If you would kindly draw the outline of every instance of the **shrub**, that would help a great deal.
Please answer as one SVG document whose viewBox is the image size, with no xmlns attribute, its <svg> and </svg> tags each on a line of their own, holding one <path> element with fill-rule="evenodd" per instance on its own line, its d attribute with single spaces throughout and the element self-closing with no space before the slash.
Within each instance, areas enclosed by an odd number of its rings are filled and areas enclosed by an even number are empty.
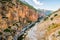
<svg viewBox="0 0 60 40">
<path fill-rule="evenodd" d="M 3 1 L 7 1 L 8 2 L 13 0 L 1 0 Z"/>
<path fill-rule="evenodd" d="M 10 30 L 9 29 L 5 29 L 4 32 L 10 32 Z"/>
<path fill-rule="evenodd" d="M 59 36 L 60 35 L 60 31 L 58 31 Z"/>
<path fill-rule="evenodd" d="M 11 26 L 7 27 L 10 29 L 11 29 Z"/>
<path fill-rule="evenodd" d="M 0 32 L 0 35 L 2 35 L 2 32 Z"/>
<path fill-rule="evenodd" d="M 59 25 L 52 23 L 53 24 L 49 25 L 48 30 L 47 28 L 48 31 L 57 27 Z"/>
<path fill-rule="evenodd" d="M 21 3 L 20 4 L 28 6 L 28 7 L 37 11 L 34 7 L 28 4 L 27 2 L 23 2 L 19 0 L 16 1 Z"/>
<path fill-rule="evenodd" d="M 43 21 L 45 21 L 49 18 L 47 17 L 43 19 L 45 20 Z"/>
<path fill-rule="evenodd" d="M 51 24 L 54 25 L 54 23 Z"/>
<path fill-rule="evenodd" d="M 53 20 L 53 18 L 50 19 Z"/>
<path fill-rule="evenodd" d="M 24 39 L 23 35 L 25 35 L 23 34 L 20 36 L 19 36 L 17 40 L 23 40 Z"/>
<path fill-rule="evenodd" d="M 59 14 L 55 14 L 54 17 L 58 15 Z"/>
</svg>

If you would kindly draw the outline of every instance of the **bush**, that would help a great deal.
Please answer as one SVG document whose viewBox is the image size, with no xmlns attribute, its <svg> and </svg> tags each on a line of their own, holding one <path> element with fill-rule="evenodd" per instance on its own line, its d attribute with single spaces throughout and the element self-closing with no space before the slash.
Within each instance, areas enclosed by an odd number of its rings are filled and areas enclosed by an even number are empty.
<svg viewBox="0 0 60 40">
<path fill-rule="evenodd" d="M 48 31 L 57 27 L 59 25 L 52 23 L 53 24 L 49 25 L 48 30 L 47 28 Z"/>
<path fill-rule="evenodd" d="M 54 25 L 54 23 L 51 24 Z"/>
<path fill-rule="evenodd" d="M 47 17 L 43 19 L 45 20 L 43 21 L 45 21 L 49 18 Z"/>
<path fill-rule="evenodd" d="M 60 31 L 58 31 L 59 36 L 60 35 Z"/>
<path fill-rule="evenodd" d="M 5 29 L 4 32 L 10 32 L 10 30 L 9 29 Z"/>
<path fill-rule="evenodd" d="M 59 14 L 55 14 L 54 17 L 58 15 Z"/>
<path fill-rule="evenodd" d="M 53 18 L 50 19 L 53 20 Z"/>
<path fill-rule="evenodd" d="M 2 32 L 0 32 L 0 35 L 2 35 Z"/>
<path fill-rule="evenodd" d="M 3 1 L 7 1 L 8 2 L 13 0 L 1 0 Z"/>
<path fill-rule="evenodd" d="M 23 34 L 20 36 L 19 36 L 17 40 L 23 40 L 24 39 L 23 35 L 25 35 Z"/>
<path fill-rule="evenodd" d="M 10 29 L 11 29 L 11 26 L 7 27 Z"/>
</svg>

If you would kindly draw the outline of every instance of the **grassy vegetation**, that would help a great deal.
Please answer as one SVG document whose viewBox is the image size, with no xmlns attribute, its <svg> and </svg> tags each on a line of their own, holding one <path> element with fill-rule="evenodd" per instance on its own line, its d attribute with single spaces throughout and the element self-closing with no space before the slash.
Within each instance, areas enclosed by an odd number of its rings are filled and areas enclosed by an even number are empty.
<svg viewBox="0 0 60 40">
<path fill-rule="evenodd" d="M 48 30 L 48 31 L 57 27 L 58 27 L 58 25 L 53 23 L 50 25 L 49 26 L 47 30 Z"/>
<path fill-rule="evenodd" d="M 55 14 L 54 17 L 55 17 L 59 14 Z"/>
<path fill-rule="evenodd" d="M 59 36 L 60 35 L 60 31 L 58 31 Z"/>
<path fill-rule="evenodd" d="M 11 32 L 8 28 L 3 31 L 5 32 Z"/>
</svg>

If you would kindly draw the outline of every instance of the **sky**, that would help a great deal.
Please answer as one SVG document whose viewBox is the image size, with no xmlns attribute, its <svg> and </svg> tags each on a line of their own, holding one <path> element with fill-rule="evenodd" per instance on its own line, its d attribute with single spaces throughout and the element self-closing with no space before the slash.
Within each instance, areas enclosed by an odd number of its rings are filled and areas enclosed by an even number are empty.
<svg viewBox="0 0 60 40">
<path fill-rule="evenodd" d="M 29 3 L 31 5 L 37 9 L 42 9 L 49 10 L 53 10 L 54 11 L 59 9 L 60 7 L 60 0 L 23 0 Z"/>
</svg>

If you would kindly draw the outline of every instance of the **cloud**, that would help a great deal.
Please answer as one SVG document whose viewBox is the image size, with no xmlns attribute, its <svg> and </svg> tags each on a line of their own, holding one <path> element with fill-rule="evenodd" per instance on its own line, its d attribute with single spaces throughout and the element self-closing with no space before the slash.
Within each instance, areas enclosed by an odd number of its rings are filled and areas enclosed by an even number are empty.
<svg viewBox="0 0 60 40">
<path fill-rule="evenodd" d="M 37 0 L 33 0 L 34 3 L 38 6 L 40 6 L 44 4 L 42 3 L 41 2 Z"/>
</svg>

